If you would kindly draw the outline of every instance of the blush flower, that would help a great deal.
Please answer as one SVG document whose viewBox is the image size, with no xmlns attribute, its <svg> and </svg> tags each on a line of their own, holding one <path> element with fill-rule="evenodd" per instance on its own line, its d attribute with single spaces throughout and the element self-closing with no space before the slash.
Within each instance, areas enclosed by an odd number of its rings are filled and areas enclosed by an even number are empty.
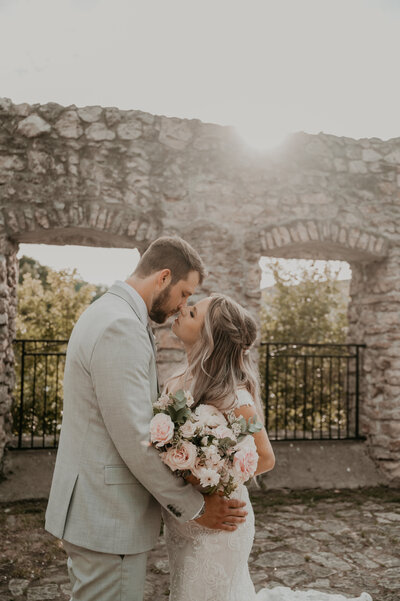
<svg viewBox="0 0 400 601">
<path fill-rule="evenodd" d="M 198 471 L 198 476 L 200 480 L 200 484 L 204 487 L 215 486 L 219 483 L 220 479 L 220 475 L 216 471 L 212 469 L 203 468 Z"/>
<path fill-rule="evenodd" d="M 200 404 L 195 410 L 195 415 L 200 425 L 206 425 L 210 427 L 216 427 L 219 425 L 227 426 L 227 421 L 221 412 L 215 407 L 211 405 L 204 404 Z"/>
<path fill-rule="evenodd" d="M 193 468 L 197 455 L 197 447 L 190 442 L 186 441 L 178 448 L 173 447 L 161 454 L 162 461 L 173 471 L 180 470 L 189 470 Z"/>
<path fill-rule="evenodd" d="M 225 438 L 229 438 L 235 441 L 236 441 L 236 437 L 231 429 L 225 426 L 220 425 L 215 428 L 213 432 L 214 436 L 219 439 Z"/>
<path fill-rule="evenodd" d="M 162 410 L 167 408 L 172 402 L 172 401 L 168 395 L 164 394 L 162 394 L 154 404 L 154 407 Z"/>
<path fill-rule="evenodd" d="M 249 444 L 242 445 L 235 453 L 233 460 L 234 469 L 238 477 L 242 482 L 246 482 L 249 478 L 253 476 L 257 468 L 258 461 L 259 457 L 255 445 Z"/>
<path fill-rule="evenodd" d="M 181 425 L 179 430 L 181 434 L 184 438 L 192 438 L 194 435 L 196 431 L 197 425 L 189 420 L 188 420 L 182 426 Z"/>
<path fill-rule="evenodd" d="M 159 447 L 163 446 L 173 439 L 174 431 L 174 425 L 170 417 L 163 413 L 159 413 L 153 417 L 150 423 L 150 438 L 152 443 L 155 443 L 155 447 Z"/>
</svg>

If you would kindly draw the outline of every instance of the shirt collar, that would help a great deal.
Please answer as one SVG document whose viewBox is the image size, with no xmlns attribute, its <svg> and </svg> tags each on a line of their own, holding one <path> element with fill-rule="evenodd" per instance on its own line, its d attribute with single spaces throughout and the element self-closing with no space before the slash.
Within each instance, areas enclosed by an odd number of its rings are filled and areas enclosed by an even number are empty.
<svg viewBox="0 0 400 601">
<path fill-rule="evenodd" d="M 139 310 L 141 320 L 147 327 L 148 321 L 148 312 L 147 307 L 143 299 L 139 293 L 130 285 L 123 281 L 117 280 L 115 283 L 123 288 L 131 295 L 135 302 Z"/>
</svg>

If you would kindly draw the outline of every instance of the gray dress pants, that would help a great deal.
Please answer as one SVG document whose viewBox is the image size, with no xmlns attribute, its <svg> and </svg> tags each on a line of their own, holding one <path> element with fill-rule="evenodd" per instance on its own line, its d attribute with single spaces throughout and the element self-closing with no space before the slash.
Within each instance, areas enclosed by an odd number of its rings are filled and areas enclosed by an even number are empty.
<svg viewBox="0 0 400 601">
<path fill-rule="evenodd" d="M 143 601 L 144 587 L 146 574 L 147 552 L 133 555 L 121 555 L 102 553 L 77 546 L 63 540 L 63 545 L 68 555 L 67 565 L 72 589 L 71 601 Z"/>
</svg>

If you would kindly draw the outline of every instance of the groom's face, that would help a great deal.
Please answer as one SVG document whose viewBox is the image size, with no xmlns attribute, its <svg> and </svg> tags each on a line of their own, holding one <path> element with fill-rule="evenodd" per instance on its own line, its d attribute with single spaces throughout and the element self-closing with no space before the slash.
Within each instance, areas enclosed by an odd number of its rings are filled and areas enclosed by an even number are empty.
<svg viewBox="0 0 400 601">
<path fill-rule="evenodd" d="M 150 318 L 157 323 L 163 323 L 171 316 L 179 312 L 186 304 L 188 299 L 195 291 L 200 279 L 198 272 L 192 271 L 188 274 L 187 279 L 178 281 L 176 284 L 170 284 L 163 290 L 162 290 L 154 300 L 149 313 Z"/>
</svg>

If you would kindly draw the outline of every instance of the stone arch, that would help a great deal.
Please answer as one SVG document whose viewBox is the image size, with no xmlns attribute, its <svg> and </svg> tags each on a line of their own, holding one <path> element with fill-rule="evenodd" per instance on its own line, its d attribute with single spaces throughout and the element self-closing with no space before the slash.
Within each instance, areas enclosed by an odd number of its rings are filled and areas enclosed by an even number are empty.
<svg viewBox="0 0 400 601">
<path fill-rule="evenodd" d="M 66 212 L 59 209 L 36 209 L 18 207 L 4 211 L 5 225 L 8 230 L 10 239 L 19 243 L 76 244 L 92 246 L 116 246 L 130 248 L 137 248 L 143 252 L 148 245 L 162 233 L 162 224 L 155 211 L 140 212 L 131 210 L 114 209 L 94 203 L 84 207 L 78 205 L 70 207 Z"/>
<path fill-rule="evenodd" d="M 388 254 L 389 242 L 385 237 L 375 233 L 371 233 L 363 229 L 341 225 L 335 222 L 312 220 L 307 221 L 299 220 L 298 221 L 275 226 L 260 232 L 260 243 L 261 251 L 271 256 L 290 257 L 294 254 L 298 258 L 321 258 L 327 260 L 331 259 L 361 262 L 365 263 L 384 259 Z"/>
</svg>

